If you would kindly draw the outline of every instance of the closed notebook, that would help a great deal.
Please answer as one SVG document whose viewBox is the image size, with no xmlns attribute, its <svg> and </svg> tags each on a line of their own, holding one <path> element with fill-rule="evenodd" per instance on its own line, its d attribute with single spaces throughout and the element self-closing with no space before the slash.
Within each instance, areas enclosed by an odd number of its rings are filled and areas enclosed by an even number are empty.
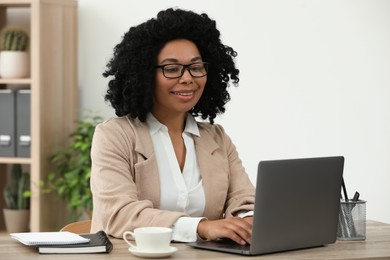
<svg viewBox="0 0 390 260">
<path fill-rule="evenodd" d="M 85 243 L 89 242 L 89 239 L 73 233 L 69 232 L 24 232 L 22 233 L 11 233 L 10 235 L 12 238 L 17 240 L 25 245 L 32 246 L 47 245 L 60 244 L 58 245 L 65 244 L 78 244 Z"/>
<path fill-rule="evenodd" d="M 39 253 L 44 254 L 70 254 L 93 253 L 108 253 L 112 251 L 113 247 L 111 242 L 105 232 L 101 231 L 94 234 L 80 234 L 84 238 L 89 239 L 88 243 L 77 244 L 67 245 L 42 245 L 38 247 Z"/>
</svg>

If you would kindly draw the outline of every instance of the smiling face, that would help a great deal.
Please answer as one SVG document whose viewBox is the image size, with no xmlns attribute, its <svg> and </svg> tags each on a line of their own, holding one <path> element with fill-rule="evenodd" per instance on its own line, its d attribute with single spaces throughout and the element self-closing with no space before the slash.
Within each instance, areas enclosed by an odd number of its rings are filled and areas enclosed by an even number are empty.
<svg viewBox="0 0 390 260">
<path fill-rule="evenodd" d="M 185 116 L 186 113 L 194 107 L 199 100 L 203 92 L 207 80 L 207 76 L 196 78 L 192 77 L 187 68 L 185 69 L 184 74 L 179 78 L 174 79 L 165 77 L 161 68 L 156 68 L 156 81 L 154 97 L 154 106 L 152 112 L 156 118 L 161 119 L 168 117 Z M 181 64 L 185 65 L 203 61 L 198 49 L 194 43 L 185 39 L 176 39 L 166 43 L 157 56 L 157 65 L 176 64 Z"/>
</svg>

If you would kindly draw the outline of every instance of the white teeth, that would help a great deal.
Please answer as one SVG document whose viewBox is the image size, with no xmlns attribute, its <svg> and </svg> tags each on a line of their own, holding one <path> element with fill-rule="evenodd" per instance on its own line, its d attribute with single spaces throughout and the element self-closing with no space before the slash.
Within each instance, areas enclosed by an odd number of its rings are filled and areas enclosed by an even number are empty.
<svg viewBox="0 0 390 260">
<path fill-rule="evenodd" d="M 192 92 L 188 93 L 183 93 L 175 92 L 175 95 L 185 96 L 189 96 L 192 95 Z"/>
</svg>

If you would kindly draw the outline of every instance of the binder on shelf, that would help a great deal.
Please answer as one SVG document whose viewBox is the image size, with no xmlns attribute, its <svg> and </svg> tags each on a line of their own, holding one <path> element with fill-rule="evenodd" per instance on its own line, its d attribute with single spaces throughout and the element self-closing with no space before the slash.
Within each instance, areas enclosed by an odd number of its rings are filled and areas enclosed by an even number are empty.
<svg viewBox="0 0 390 260">
<path fill-rule="evenodd" d="M 18 90 L 16 96 L 16 154 L 17 157 L 30 157 L 31 137 L 30 125 L 31 125 L 30 105 L 31 103 L 31 90 Z"/>
<path fill-rule="evenodd" d="M 0 89 L 0 157 L 15 157 L 16 155 L 15 135 L 16 101 L 15 92 L 9 89 Z"/>
</svg>

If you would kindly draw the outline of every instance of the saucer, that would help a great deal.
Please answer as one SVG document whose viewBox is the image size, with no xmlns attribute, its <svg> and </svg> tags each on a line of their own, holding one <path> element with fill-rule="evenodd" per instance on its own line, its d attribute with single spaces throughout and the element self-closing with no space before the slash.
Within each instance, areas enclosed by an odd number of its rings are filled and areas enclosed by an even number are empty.
<svg viewBox="0 0 390 260">
<path fill-rule="evenodd" d="M 128 249 L 133 255 L 141 257 L 156 258 L 168 257 L 169 256 L 176 252 L 178 249 L 175 247 L 170 247 L 168 251 L 158 252 L 152 252 L 140 251 L 136 248 L 132 247 L 129 247 Z"/>
</svg>

